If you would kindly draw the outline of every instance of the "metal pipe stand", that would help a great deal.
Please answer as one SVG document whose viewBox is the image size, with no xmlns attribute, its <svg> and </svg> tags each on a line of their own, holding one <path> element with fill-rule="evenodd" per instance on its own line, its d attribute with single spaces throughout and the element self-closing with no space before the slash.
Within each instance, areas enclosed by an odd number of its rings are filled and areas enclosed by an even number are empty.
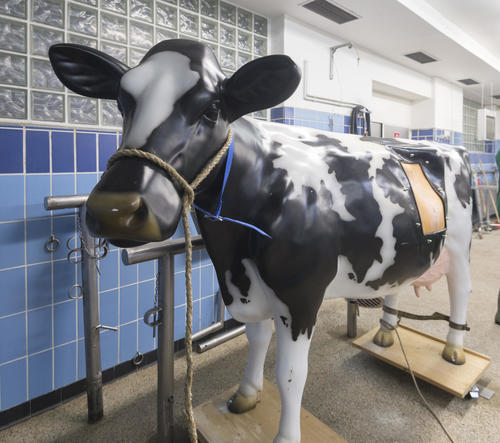
<svg viewBox="0 0 500 443">
<path fill-rule="evenodd" d="M 157 352 L 158 366 L 157 417 L 158 441 L 170 443 L 174 443 L 174 299 L 174 256 L 185 251 L 185 239 L 175 239 L 128 248 L 122 251 L 122 260 L 125 265 L 131 265 L 151 260 L 158 259 L 158 306 L 148 310 L 144 316 L 144 322 L 151 327 L 158 327 L 158 348 Z M 193 341 L 198 340 L 222 328 L 224 324 L 224 306 L 221 295 L 218 296 L 217 321 L 192 336 Z M 199 344 L 198 348 L 200 353 L 244 332 L 244 325 L 220 336 Z M 205 246 L 200 235 L 192 237 L 192 244 L 193 250 L 200 249 Z M 156 320 L 150 320 L 156 316 Z"/>
<path fill-rule="evenodd" d="M 158 406 L 157 413 L 158 433 L 159 441 L 173 443 L 174 441 L 174 279 L 169 277 L 174 275 L 174 259 L 172 255 L 168 254 L 158 260 L 158 271 L 159 275 L 158 294 L 159 321 L 158 328 L 158 349 L 157 353 L 158 363 L 157 367 L 158 371 L 158 389 L 157 398 Z"/>
<path fill-rule="evenodd" d="M 94 237 L 90 233 L 85 223 L 87 195 L 72 195 L 70 196 L 46 197 L 44 201 L 45 209 L 50 210 L 78 208 L 79 214 L 81 242 L 81 261 L 84 333 L 86 366 L 88 417 L 88 423 L 94 423 L 100 420 L 103 416 L 102 372 L 101 367 L 100 339 L 99 334 L 100 327 L 99 322 L 99 305 L 97 279 L 97 274 Z"/>
<path fill-rule="evenodd" d="M 355 338 L 357 335 L 357 325 L 358 305 L 356 300 L 348 299 L 347 302 L 347 336 L 350 338 Z"/>
</svg>

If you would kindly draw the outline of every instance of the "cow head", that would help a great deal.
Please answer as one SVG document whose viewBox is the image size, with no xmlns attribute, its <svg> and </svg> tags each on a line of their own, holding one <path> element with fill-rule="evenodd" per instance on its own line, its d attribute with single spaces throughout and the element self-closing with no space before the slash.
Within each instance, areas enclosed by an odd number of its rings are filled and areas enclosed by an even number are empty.
<svg viewBox="0 0 500 443">
<path fill-rule="evenodd" d="M 243 66 L 228 79 L 224 76 L 212 51 L 202 43 L 180 39 L 160 42 L 149 50 L 137 67 L 130 68 L 112 57 L 89 47 L 72 44 L 57 44 L 50 48 L 49 55 L 54 71 L 63 84 L 76 93 L 90 97 L 116 100 L 123 119 L 123 134 L 120 148 L 134 148 L 153 153 L 171 165 L 190 183 L 203 167 L 225 142 L 229 124 L 245 114 L 279 104 L 291 95 L 300 81 L 299 69 L 288 56 L 273 55 L 254 60 Z M 175 231 L 181 212 L 181 191 L 164 171 L 148 160 L 122 157 L 112 164 L 92 191 L 87 202 L 87 223 L 94 234 L 111 239 L 116 245 L 125 246 L 166 239 Z"/>
</svg>

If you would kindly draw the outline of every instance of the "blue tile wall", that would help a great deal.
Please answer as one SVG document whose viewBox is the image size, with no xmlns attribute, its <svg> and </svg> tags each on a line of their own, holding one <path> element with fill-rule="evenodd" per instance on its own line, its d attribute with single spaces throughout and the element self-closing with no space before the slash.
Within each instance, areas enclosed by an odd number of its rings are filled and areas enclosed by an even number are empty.
<svg viewBox="0 0 500 443">
<path fill-rule="evenodd" d="M 89 172 L 96 171 L 96 134 L 89 133 L 85 132 L 76 132 L 76 148 L 77 170 L 79 172 Z"/>
<path fill-rule="evenodd" d="M 315 129 L 333 132 L 350 133 L 350 127 L 351 119 L 350 115 L 344 115 L 313 110 L 300 108 L 286 107 L 271 108 L 271 121 L 278 123 L 314 128 Z M 358 117 L 357 126 L 359 135 L 363 134 L 363 119 Z"/>
<path fill-rule="evenodd" d="M 29 395 L 29 399 L 32 399 L 50 392 L 53 388 L 53 355 L 53 349 L 48 349 L 48 350 L 32 355 L 28 356 L 28 372 L 29 376 L 28 381 Z"/>
<path fill-rule="evenodd" d="M 74 143 L 74 134 L 70 132 L 57 131 L 59 132 L 52 132 L 52 171 L 55 173 L 74 172 L 74 151 L 72 147 Z"/>
<path fill-rule="evenodd" d="M 54 389 L 58 389 L 76 381 L 76 374 L 77 362 L 76 358 L 77 354 L 77 346 L 75 341 L 63 345 L 55 347 L 54 352 Z"/>
<path fill-rule="evenodd" d="M 23 131 L 18 129 L 10 129 L 4 128 L 0 133 L 0 153 L 2 161 L 0 163 L 0 174 L 7 173 L 23 173 Z"/>
<path fill-rule="evenodd" d="M 345 133 L 350 133 L 351 116 L 305 109 L 288 107 L 280 107 L 271 109 L 271 121 L 278 123 L 308 127 L 327 131 Z M 412 129 L 410 133 L 410 139 L 435 141 L 446 144 L 463 145 L 463 136 L 462 132 L 446 131 L 443 129 L 431 128 L 424 128 L 420 129 Z M 492 142 L 486 144 L 486 152 L 495 152 L 500 150 L 500 139 L 498 143 Z M 358 116 L 357 125 L 357 132 L 360 136 L 363 131 L 363 119 Z"/>
<path fill-rule="evenodd" d="M 24 175 L 0 175 L 0 222 L 7 221 L 22 220 L 24 217 Z"/>
<path fill-rule="evenodd" d="M 72 383 L 85 377 L 85 359 L 82 300 L 68 299 L 68 290 L 80 281 L 80 266 L 67 261 L 67 240 L 74 248 L 77 229 L 77 218 L 75 209 L 46 211 L 42 205 L 46 195 L 67 195 L 90 192 L 120 141 L 120 133 L 98 130 L 82 131 L 59 127 L 26 127 L 0 126 L 0 288 L 0 412 L 26 401 Z M 137 351 L 144 353 L 153 350 L 157 344 L 150 328 L 141 321 L 145 312 L 153 306 L 157 264 L 153 262 L 130 266 L 122 265 L 120 248 L 112 247 L 106 258 L 99 262 L 100 273 L 98 277 L 101 323 L 119 327 L 119 332 L 101 331 L 101 356 L 103 370 L 135 357 Z M 195 331 L 208 326 L 215 320 L 215 297 L 218 287 L 213 267 L 206 253 L 195 251 L 193 263 L 194 313 L 193 322 Z M 176 300 L 176 339 L 183 338 L 185 325 L 184 254 L 176 257 Z M 60 248 L 54 252 L 48 252 L 44 246 L 52 233 L 60 242 Z M 183 237 L 183 231 L 179 226 L 174 237 Z M 72 296 L 79 295 L 77 288 L 72 288 Z M 197 231 L 191 221 L 192 232 Z M 287 117 L 294 116 L 287 110 Z"/>
<path fill-rule="evenodd" d="M 15 360 L 0 366 L 0 378 L 2 381 L 2 388 L 0 397 L 0 401 L 4 409 L 8 409 L 25 401 L 27 397 L 27 385 L 26 381 L 27 367 L 27 358 L 20 358 L 22 359 Z"/>
<path fill-rule="evenodd" d="M 50 170 L 50 158 L 49 137 L 50 135 L 48 131 L 44 131 L 26 130 L 26 173 L 41 173 L 43 172 L 48 173 Z"/>
</svg>

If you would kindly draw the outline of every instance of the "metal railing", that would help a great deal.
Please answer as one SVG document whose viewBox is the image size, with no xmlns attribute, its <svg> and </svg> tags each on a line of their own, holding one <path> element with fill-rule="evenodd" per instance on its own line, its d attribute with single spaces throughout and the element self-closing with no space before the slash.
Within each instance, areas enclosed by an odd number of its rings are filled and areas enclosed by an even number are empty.
<svg viewBox="0 0 500 443">
<path fill-rule="evenodd" d="M 81 262 L 83 309 L 83 314 L 86 368 L 88 415 L 88 422 L 92 423 L 101 419 L 103 415 L 102 374 L 99 330 L 104 327 L 99 322 L 99 305 L 97 281 L 97 262 L 99 258 L 96 252 L 94 238 L 90 233 L 85 223 L 87 195 L 72 195 L 70 196 L 49 196 L 44 199 L 44 206 L 46 210 L 52 210 L 78 208 L 79 214 L 80 248 L 77 247 L 67 255 L 71 263 L 77 263 L 72 256 L 73 252 L 79 251 L 81 255 Z M 105 328 L 116 330 L 118 328 L 106 327 Z M 73 298 L 69 292 L 68 297 Z"/>
<path fill-rule="evenodd" d="M 173 442 L 174 370 L 174 256 L 185 251 L 184 238 L 148 244 L 122 250 L 122 260 L 125 265 L 132 265 L 147 261 L 158 259 L 158 307 L 148 310 L 144 317 L 145 323 L 153 327 L 158 327 L 158 436 L 160 441 Z M 96 251 L 95 239 L 90 233 L 85 222 L 87 195 L 72 195 L 68 196 L 49 196 L 44 199 L 45 210 L 53 210 L 78 208 L 80 247 L 76 246 L 67 256 L 71 263 L 79 262 L 72 254 L 78 251 L 81 255 L 82 291 L 83 302 L 88 412 L 88 422 L 95 422 L 103 417 L 102 374 L 99 329 L 118 329 L 100 324 L 99 319 L 99 306 L 97 276 L 97 261 L 102 257 Z M 245 326 L 237 327 L 203 342 L 198 341 L 224 327 L 224 319 L 225 307 L 219 292 L 217 297 L 216 322 L 192 335 L 192 339 L 197 352 L 204 352 L 243 333 Z M 193 250 L 205 248 L 201 236 L 194 236 L 192 240 Z M 51 235 L 50 248 L 58 247 L 59 241 Z M 149 318 L 156 314 L 159 318 L 152 323 Z M 68 295 L 72 299 L 71 291 Z"/>
<path fill-rule="evenodd" d="M 152 327 L 158 327 L 158 376 L 157 411 L 158 441 L 173 443 L 174 439 L 174 302 L 174 255 L 185 252 L 185 242 L 183 238 L 155 243 L 151 243 L 131 248 L 123 249 L 122 254 L 122 260 L 125 265 L 131 265 L 151 260 L 158 259 L 158 306 L 147 311 L 144 316 L 144 322 Z M 241 326 L 201 343 L 196 343 L 195 347 L 198 352 L 203 352 L 243 333 L 245 326 Z M 193 342 L 198 340 L 223 328 L 224 324 L 224 305 L 219 293 L 217 300 L 217 321 L 210 326 L 192 335 Z M 193 236 L 192 241 L 193 250 L 202 249 L 204 245 L 201 236 Z M 157 316 L 157 320 L 151 321 L 153 316 Z"/>
</svg>

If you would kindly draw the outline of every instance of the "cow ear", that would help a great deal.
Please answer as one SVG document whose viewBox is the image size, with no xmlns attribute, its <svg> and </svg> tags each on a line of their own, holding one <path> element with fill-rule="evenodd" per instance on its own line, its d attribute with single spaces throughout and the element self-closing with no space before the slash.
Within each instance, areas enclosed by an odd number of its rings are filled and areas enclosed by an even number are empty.
<svg viewBox="0 0 500 443">
<path fill-rule="evenodd" d="M 67 87 L 75 93 L 89 97 L 109 99 L 116 99 L 118 94 L 119 86 L 121 77 L 129 68 L 118 60 L 102 52 L 92 48 L 75 44 L 57 44 L 50 47 L 49 52 L 49 57 L 53 68 L 60 81 Z"/>
<path fill-rule="evenodd" d="M 231 122 L 248 113 L 272 107 L 282 102 L 291 96 L 299 84 L 301 76 L 300 70 L 290 57 L 283 55 L 270 55 L 252 61 L 244 65 L 223 83 L 223 94 L 228 116 Z"/>
</svg>

